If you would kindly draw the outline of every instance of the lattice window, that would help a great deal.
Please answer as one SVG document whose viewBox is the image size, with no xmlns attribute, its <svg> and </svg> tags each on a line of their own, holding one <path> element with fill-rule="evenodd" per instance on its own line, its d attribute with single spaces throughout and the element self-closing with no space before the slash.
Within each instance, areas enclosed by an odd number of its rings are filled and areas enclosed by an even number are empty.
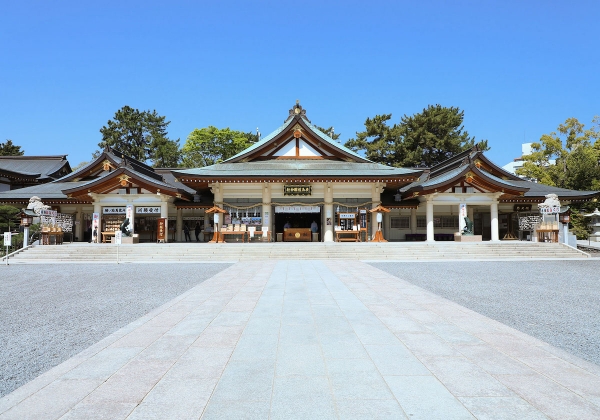
<svg viewBox="0 0 600 420">
<path fill-rule="evenodd" d="M 402 229 L 409 229 L 410 227 L 410 217 L 405 216 L 402 216 L 398 217 L 391 217 L 391 228 Z"/>
<path fill-rule="evenodd" d="M 425 228 L 426 226 L 426 216 L 417 216 L 417 228 Z"/>
</svg>

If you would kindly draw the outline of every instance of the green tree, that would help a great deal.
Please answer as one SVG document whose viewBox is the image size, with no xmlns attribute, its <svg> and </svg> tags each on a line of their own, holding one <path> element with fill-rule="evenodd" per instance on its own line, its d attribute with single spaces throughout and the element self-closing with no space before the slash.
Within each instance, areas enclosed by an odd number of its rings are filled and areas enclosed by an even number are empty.
<svg viewBox="0 0 600 420">
<path fill-rule="evenodd" d="M 235 155 L 248 147 L 259 138 L 256 134 L 232 130 L 228 128 L 220 129 L 213 126 L 200 129 L 195 129 L 190 133 L 185 142 L 182 149 L 182 166 L 187 167 L 201 167 L 213 165 L 223 161 Z"/>
<path fill-rule="evenodd" d="M 330 128 L 325 128 L 315 125 L 316 128 L 320 131 L 324 133 L 334 140 L 338 140 L 339 139 L 341 134 L 337 133 L 334 132 L 334 127 L 332 126 L 328 127 Z"/>
<path fill-rule="evenodd" d="M 421 112 L 410 116 L 404 115 L 401 119 L 400 123 L 389 126 L 388 121 L 392 118 L 391 114 L 376 115 L 373 119 L 367 118 L 365 123 L 366 131 L 358 132 L 355 139 L 350 139 L 345 145 L 355 151 L 364 151 L 367 158 L 378 163 L 399 167 L 431 167 L 455 155 L 475 146 L 475 138 L 470 136 L 463 126 L 464 112 L 456 107 L 443 107 L 439 105 L 430 105 Z M 483 150 L 489 150 L 486 139 L 476 144 Z"/>
<path fill-rule="evenodd" d="M 164 116 L 159 116 L 156 111 L 140 111 L 129 106 L 125 106 L 116 112 L 113 120 L 109 120 L 106 126 L 101 127 L 102 140 L 99 144 L 100 149 L 104 149 L 107 145 L 142 162 L 150 161 L 153 167 L 177 167 L 181 157 L 179 146 L 179 139 L 173 140 L 168 138 L 167 128 L 170 123 Z"/>
<path fill-rule="evenodd" d="M 0 205 L 0 232 L 3 232 L 16 229 L 14 227 L 18 227 L 20 222 L 18 215 L 20 214 L 20 210 L 14 206 L 6 205 Z"/>
<path fill-rule="evenodd" d="M 20 156 L 24 155 L 24 151 L 22 149 L 21 151 L 21 146 L 18 146 L 13 144 L 12 140 L 8 139 L 3 143 L 0 143 L 0 156 Z"/>
<path fill-rule="evenodd" d="M 523 157 L 524 162 L 523 167 L 517 170 L 517 174 L 544 184 L 564 188 L 579 190 L 600 190 L 600 117 L 594 117 L 592 128 L 587 130 L 576 118 L 569 118 L 562 124 L 558 126 L 557 132 L 542 135 L 540 141 L 532 144 L 532 153 Z"/>
</svg>

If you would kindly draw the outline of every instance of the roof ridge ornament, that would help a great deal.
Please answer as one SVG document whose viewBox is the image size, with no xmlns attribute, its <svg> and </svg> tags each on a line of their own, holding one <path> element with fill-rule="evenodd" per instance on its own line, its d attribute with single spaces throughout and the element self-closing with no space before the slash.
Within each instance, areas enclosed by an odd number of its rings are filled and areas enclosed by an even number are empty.
<svg viewBox="0 0 600 420">
<path fill-rule="evenodd" d="M 300 101 L 296 99 L 296 103 L 289 111 L 289 115 L 285 122 L 289 121 L 290 119 L 295 117 L 297 116 L 301 116 L 306 117 L 306 110 L 300 105 Z"/>
</svg>

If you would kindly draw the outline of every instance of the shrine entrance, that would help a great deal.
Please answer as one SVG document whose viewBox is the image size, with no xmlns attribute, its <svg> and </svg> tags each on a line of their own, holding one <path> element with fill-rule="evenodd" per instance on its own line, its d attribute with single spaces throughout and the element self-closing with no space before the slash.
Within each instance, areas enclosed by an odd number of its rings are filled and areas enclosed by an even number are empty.
<svg viewBox="0 0 600 420">
<path fill-rule="evenodd" d="M 321 241 L 321 206 L 275 206 L 275 214 L 274 225 L 277 241 L 290 242 L 302 242 Z M 313 238 L 313 232 L 311 228 L 313 225 L 313 221 L 316 225 L 316 230 L 317 236 Z"/>
</svg>

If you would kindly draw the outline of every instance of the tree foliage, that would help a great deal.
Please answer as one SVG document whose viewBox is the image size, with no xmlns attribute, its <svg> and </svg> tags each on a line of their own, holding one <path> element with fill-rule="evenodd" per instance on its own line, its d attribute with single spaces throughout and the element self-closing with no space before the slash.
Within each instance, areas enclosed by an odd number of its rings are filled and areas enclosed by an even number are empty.
<svg viewBox="0 0 600 420">
<path fill-rule="evenodd" d="M 0 156 L 20 156 L 24 155 L 24 151 L 20 148 L 22 147 L 17 145 L 13 144 L 12 140 L 8 139 L 3 143 L 0 143 Z"/>
<path fill-rule="evenodd" d="M 258 140 L 258 136 L 252 132 L 247 133 L 226 128 L 222 129 L 212 126 L 199 129 L 194 129 L 187 138 L 182 150 L 182 166 L 187 167 L 201 167 L 213 165 L 223 161 L 235 155 L 248 147 L 254 142 Z"/>
<path fill-rule="evenodd" d="M 19 226 L 20 221 L 19 218 L 20 210 L 14 206 L 6 205 L 0 205 L 0 232 L 3 232 L 11 230 Z"/>
<path fill-rule="evenodd" d="M 332 126 L 328 127 L 330 128 L 325 128 L 315 125 L 316 128 L 327 135 L 334 140 L 338 140 L 339 139 L 341 134 L 339 133 L 335 133 L 334 131 L 334 127 Z"/>
<path fill-rule="evenodd" d="M 159 116 L 156 111 L 140 111 L 129 106 L 125 106 L 116 112 L 113 120 L 109 120 L 100 130 L 102 137 L 99 147 L 103 149 L 107 145 L 142 162 L 149 162 L 155 167 L 174 167 L 178 166 L 180 159 L 179 139 L 173 140 L 168 138 L 167 128 L 170 123 L 164 116 Z"/>
<path fill-rule="evenodd" d="M 517 174 L 547 185 L 578 190 L 600 190 L 600 117 L 594 117 L 592 128 L 587 130 L 576 118 L 569 118 L 562 124 L 558 126 L 557 132 L 542 135 L 540 141 L 532 144 L 532 153 L 523 157 L 524 162 L 523 167 L 517 170 Z"/>
<path fill-rule="evenodd" d="M 387 121 L 391 120 L 392 114 L 377 115 L 373 118 L 367 118 L 365 125 L 366 131 L 358 132 L 355 139 L 351 139 L 344 145 L 357 152 L 364 151 L 368 159 L 378 163 L 399 167 L 431 167 L 459 153 L 475 146 L 475 138 L 470 136 L 463 126 L 464 112 L 456 107 L 444 107 L 440 105 L 430 105 L 421 112 L 410 116 L 404 115 L 399 124 L 389 125 Z M 484 150 L 489 150 L 486 139 L 477 144 Z"/>
</svg>

